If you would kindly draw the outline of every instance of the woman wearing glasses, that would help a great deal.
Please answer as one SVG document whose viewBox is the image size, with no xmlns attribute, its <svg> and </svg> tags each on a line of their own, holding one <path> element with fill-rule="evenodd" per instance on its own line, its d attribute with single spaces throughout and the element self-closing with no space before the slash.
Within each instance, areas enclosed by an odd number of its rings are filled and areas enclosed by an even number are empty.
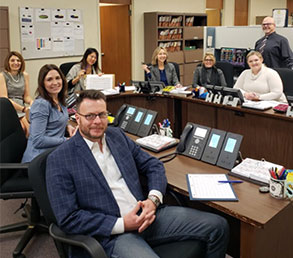
<svg viewBox="0 0 293 258">
<path fill-rule="evenodd" d="M 193 83 L 193 87 L 210 85 L 225 86 L 227 85 L 226 82 L 224 75 L 221 69 L 218 69 L 215 65 L 216 61 L 214 55 L 211 53 L 206 53 L 204 56 L 203 60 L 203 64 L 195 69 Z"/>
<path fill-rule="evenodd" d="M 65 78 L 60 69 L 56 65 L 48 64 L 43 66 L 40 70 L 38 78 L 38 87 L 36 91 L 37 96 L 31 107 L 30 114 L 30 120 L 31 124 L 30 129 L 30 134 L 28 140 L 27 147 L 23 157 L 22 162 L 29 162 L 38 155 L 46 150 L 59 145 L 66 140 L 65 133 L 66 127 L 70 137 L 75 133 L 75 129 L 69 125 L 67 127 L 68 117 L 68 113 L 65 104 L 65 100 L 67 92 L 67 83 Z"/>
</svg>

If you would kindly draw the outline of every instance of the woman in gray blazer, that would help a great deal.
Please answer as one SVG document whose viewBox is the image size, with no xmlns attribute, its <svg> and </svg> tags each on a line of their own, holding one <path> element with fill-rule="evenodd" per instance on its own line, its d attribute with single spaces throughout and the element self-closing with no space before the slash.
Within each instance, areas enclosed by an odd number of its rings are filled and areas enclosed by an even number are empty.
<svg viewBox="0 0 293 258">
<path fill-rule="evenodd" d="M 182 86 L 178 80 L 175 68 L 173 64 L 167 62 L 168 56 L 167 50 L 165 48 L 161 47 L 157 47 L 154 51 L 152 57 L 152 62 L 150 67 L 145 64 L 142 65 L 143 70 L 146 72 L 148 80 L 153 81 L 160 81 L 164 82 L 166 86 L 172 85 L 173 86 L 180 87 Z"/>
</svg>

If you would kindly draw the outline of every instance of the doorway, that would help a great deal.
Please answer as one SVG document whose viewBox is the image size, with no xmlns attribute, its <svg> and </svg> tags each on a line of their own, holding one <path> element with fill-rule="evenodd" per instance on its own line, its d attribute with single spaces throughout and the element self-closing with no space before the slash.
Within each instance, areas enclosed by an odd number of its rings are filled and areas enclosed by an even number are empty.
<svg viewBox="0 0 293 258">
<path fill-rule="evenodd" d="M 100 16 L 101 38 L 102 71 L 106 74 L 115 74 L 115 85 L 125 82 L 127 86 L 130 85 L 131 75 L 131 44 L 130 21 L 130 5 L 101 5 L 100 8 Z"/>
</svg>

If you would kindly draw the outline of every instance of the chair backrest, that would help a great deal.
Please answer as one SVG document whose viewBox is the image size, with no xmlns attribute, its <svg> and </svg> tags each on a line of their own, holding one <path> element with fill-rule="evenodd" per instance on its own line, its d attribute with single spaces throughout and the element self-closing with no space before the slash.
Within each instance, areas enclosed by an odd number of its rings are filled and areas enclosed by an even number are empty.
<svg viewBox="0 0 293 258">
<path fill-rule="evenodd" d="M 180 72 L 179 65 L 175 62 L 168 62 L 171 63 L 174 65 L 177 76 L 178 81 L 180 81 Z"/>
<path fill-rule="evenodd" d="M 20 163 L 24 152 L 26 147 L 27 141 L 25 134 L 21 125 L 15 109 L 9 99 L 5 98 L 0 98 L 0 163 Z M 13 173 L 1 171 L 0 184 L 4 183 Z"/>
<path fill-rule="evenodd" d="M 46 183 L 46 163 L 48 155 L 56 148 L 51 148 L 53 149 L 48 150 L 41 154 L 31 161 L 29 165 L 28 172 L 30 182 L 35 194 L 35 197 L 47 223 L 49 226 L 52 222 L 56 224 L 56 219 L 54 214 L 48 197 Z"/>
<path fill-rule="evenodd" d="M 60 65 L 60 69 L 66 78 L 66 76 L 67 74 L 74 64 L 75 66 L 75 64 L 79 62 L 66 62 L 68 63 L 64 63 Z"/>
<path fill-rule="evenodd" d="M 216 63 L 216 67 L 222 70 L 224 74 L 227 85 L 227 87 L 233 87 L 234 83 L 234 68 L 232 64 L 228 62 L 222 61 L 217 61 Z"/>
<path fill-rule="evenodd" d="M 283 85 L 283 91 L 286 96 L 293 96 L 293 70 L 286 68 L 275 68 L 275 69 L 279 74 L 281 78 Z"/>
</svg>

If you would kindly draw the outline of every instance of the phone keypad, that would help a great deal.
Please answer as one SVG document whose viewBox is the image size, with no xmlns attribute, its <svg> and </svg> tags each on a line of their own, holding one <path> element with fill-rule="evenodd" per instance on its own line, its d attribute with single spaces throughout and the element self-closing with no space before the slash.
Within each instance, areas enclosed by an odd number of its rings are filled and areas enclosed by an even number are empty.
<svg viewBox="0 0 293 258">
<path fill-rule="evenodd" d="M 196 156 L 198 152 L 199 148 L 198 146 L 194 145 L 192 145 L 190 149 L 189 154 L 192 156 Z"/>
</svg>

